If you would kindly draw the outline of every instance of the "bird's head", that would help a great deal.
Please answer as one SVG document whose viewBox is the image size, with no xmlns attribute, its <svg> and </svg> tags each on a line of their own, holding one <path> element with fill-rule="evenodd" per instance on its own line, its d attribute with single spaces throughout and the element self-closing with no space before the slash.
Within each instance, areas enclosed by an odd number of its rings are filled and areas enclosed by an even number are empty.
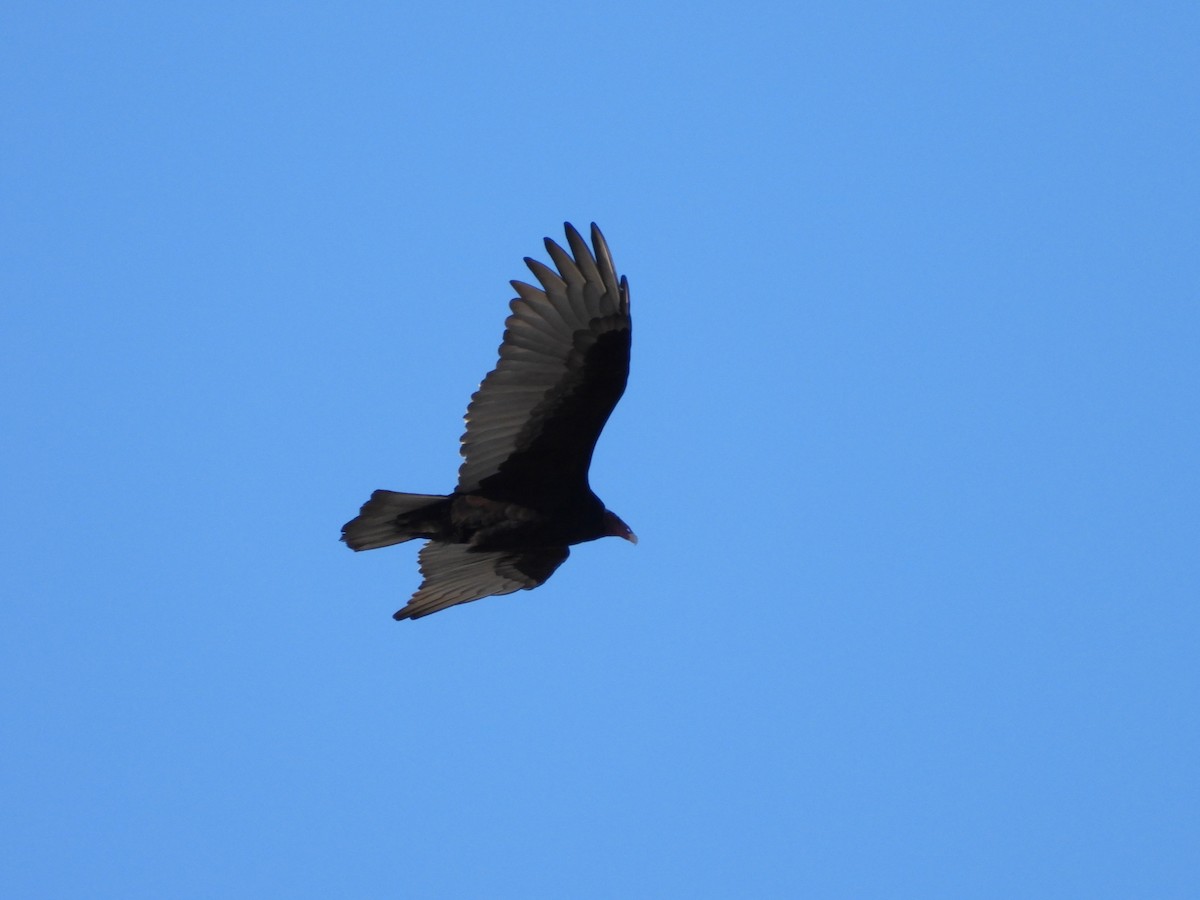
<svg viewBox="0 0 1200 900">
<path fill-rule="evenodd" d="M 627 524 L 614 513 L 605 509 L 604 518 L 604 535 L 619 537 L 629 541 L 636 545 L 638 541 L 637 537 Z"/>
</svg>

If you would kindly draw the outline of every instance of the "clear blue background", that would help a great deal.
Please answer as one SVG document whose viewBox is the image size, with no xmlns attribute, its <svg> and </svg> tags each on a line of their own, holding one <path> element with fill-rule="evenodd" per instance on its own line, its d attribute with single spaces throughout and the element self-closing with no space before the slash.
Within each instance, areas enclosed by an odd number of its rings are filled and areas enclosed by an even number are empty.
<svg viewBox="0 0 1200 900">
<path fill-rule="evenodd" d="M 6 6 L 0 45 L 3 559 L 0 893 L 8 897 L 1200 897 L 1200 402 L 1200 7 L 1193 3 L 440 4 L 15 3 Z M 465 401 L 495 360 L 512 279 L 564 221 L 601 223 L 633 292 L 635 332 L 631 386 L 600 443 L 592 482 L 642 540 L 584 545 L 544 588 L 398 624 L 389 618 L 416 586 L 415 546 L 355 555 L 338 543 L 339 528 L 376 487 L 439 492 L 453 485 Z"/>
</svg>

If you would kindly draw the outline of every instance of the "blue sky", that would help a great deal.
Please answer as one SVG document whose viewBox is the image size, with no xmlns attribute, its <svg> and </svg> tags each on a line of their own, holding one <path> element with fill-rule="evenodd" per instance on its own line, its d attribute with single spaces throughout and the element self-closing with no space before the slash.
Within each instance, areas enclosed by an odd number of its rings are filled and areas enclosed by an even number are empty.
<svg viewBox="0 0 1200 900">
<path fill-rule="evenodd" d="M 16 897 L 1195 897 L 1200 890 L 1200 503 L 1199 8 L 1187 3 L 639 4 L 16 4 L 6 7 L 0 47 L 0 172 L 3 566 L 0 894 Z M 371 490 L 448 491 L 467 398 L 494 362 L 512 279 L 564 221 L 600 223 L 633 290 L 634 358 L 630 387 L 598 446 L 592 484 L 642 540 L 584 545 L 545 587 L 398 624 L 389 618 L 418 584 L 414 546 L 353 555 L 336 538 Z"/>
</svg>

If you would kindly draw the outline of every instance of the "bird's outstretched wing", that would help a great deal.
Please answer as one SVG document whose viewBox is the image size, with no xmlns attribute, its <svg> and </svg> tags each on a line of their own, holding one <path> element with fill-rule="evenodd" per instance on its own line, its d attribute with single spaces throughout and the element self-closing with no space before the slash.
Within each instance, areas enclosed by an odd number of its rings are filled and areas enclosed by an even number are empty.
<svg viewBox="0 0 1200 900">
<path fill-rule="evenodd" d="M 594 253 L 569 222 L 564 226 L 571 254 L 549 239 L 544 243 L 558 271 L 532 259 L 525 260 L 542 288 L 514 281 L 519 298 L 512 301 L 496 368 L 486 377 L 468 406 L 457 490 L 462 493 L 480 490 L 497 499 L 509 499 L 545 507 L 589 491 L 587 476 L 596 440 L 625 388 L 629 367 L 631 325 L 627 281 L 617 276 L 607 245 L 595 223 L 590 227 Z"/>
<path fill-rule="evenodd" d="M 511 593 L 517 590 L 534 588 L 547 580 L 569 555 L 569 547 L 536 548 L 514 551 L 473 551 L 465 544 L 430 542 L 418 553 L 423 582 L 406 606 L 393 615 L 398 620 L 419 618 L 454 605 L 470 602 L 487 596 Z"/>
</svg>

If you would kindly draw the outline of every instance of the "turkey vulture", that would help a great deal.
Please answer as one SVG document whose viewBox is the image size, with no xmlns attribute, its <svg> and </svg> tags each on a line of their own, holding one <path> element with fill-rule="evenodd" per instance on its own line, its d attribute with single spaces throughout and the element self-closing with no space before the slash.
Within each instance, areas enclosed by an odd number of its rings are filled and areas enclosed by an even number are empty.
<svg viewBox="0 0 1200 900">
<path fill-rule="evenodd" d="M 542 585 L 568 557 L 570 545 L 614 535 L 636 543 L 634 532 L 598 499 L 589 486 L 588 473 L 594 447 L 604 426 L 626 386 L 630 357 L 631 323 L 627 280 L 617 276 L 606 241 L 594 222 L 591 227 L 593 251 L 572 225 L 565 223 L 569 253 L 547 237 L 544 244 L 558 272 L 535 260 L 524 259 L 542 288 L 512 280 L 519 298 L 512 300 L 497 364 L 473 395 L 467 410 L 457 487 L 449 496 L 375 491 L 355 519 L 343 526 L 342 540 L 354 551 L 373 549 L 420 538 L 428 541 L 418 554 L 422 585 L 394 619 L 415 619 L 461 603 Z"/>
</svg>

